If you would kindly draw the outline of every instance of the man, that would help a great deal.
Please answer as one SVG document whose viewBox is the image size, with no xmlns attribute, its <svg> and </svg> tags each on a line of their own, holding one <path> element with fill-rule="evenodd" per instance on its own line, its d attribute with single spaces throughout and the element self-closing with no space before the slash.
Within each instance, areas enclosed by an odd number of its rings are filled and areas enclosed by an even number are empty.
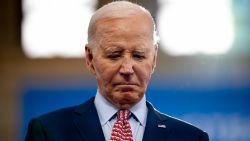
<svg viewBox="0 0 250 141">
<path fill-rule="evenodd" d="M 150 13 L 145 9 L 139 5 L 124 1 L 117 1 L 104 6 L 95 12 L 90 21 L 88 33 L 88 42 L 85 47 L 87 69 L 96 77 L 98 84 L 98 89 L 95 97 L 80 105 L 59 110 L 39 117 L 32 120 L 29 125 L 26 141 L 107 141 L 111 140 L 118 141 L 158 141 L 162 140 L 171 141 L 208 141 L 208 135 L 199 129 L 191 125 L 179 120 L 163 114 L 154 109 L 152 105 L 146 101 L 145 93 L 152 73 L 156 64 L 157 50 L 157 43 L 154 22 Z"/>
</svg>

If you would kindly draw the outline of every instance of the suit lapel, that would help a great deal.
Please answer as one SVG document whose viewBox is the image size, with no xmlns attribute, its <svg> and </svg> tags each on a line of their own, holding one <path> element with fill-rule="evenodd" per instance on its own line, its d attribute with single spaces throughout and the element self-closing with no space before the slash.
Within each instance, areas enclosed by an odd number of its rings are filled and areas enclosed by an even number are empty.
<svg viewBox="0 0 250 141">
<path fill-rule="evenodd" d="M 105 139 L 99 119 L 97 113 L 96 109 L 94 105 L 94 98 L 91 98 L 90 100 L 79 106 L 75 109 L 75 115 L 73 119 L 76 126 L 80 133 L 83 138 L 83 141 L 105 141 Z M 166 125 L 167 118 L 154 109 L 152 105 L 148 102 L 147 103 L 148 111 L 146 127 L 144 132 L 143 141 L 152 141 L 156 140 L 158 141 L 163 140 L 167 140 L 166 139 L 170 132 L 170 128 Z"/>
<path fill-rule="evenodd" d="M 152 105 L 148 102 L 147 101 L 148 112 L 146 125 L 143 138 L 143 141 L 154 141 L 166 140 L 166 139 L 170 132 L 170 128 L 166 125 L 165 126 L 165 121 L 166 123 L 167 119 L 166 117 L 161 115 L 159 112 L 154 109 Z"/>
<path fill-rule="evenodd" d="M 75 109 L 75 113 L 74 120 L 75 124 L 80 132 L 80 133 L 82 136 L 84 141 L 105 141 L 104 135 L 102 129 L 97 113 L 96 109 L 94 105 L 94 98 L 91 98 L 90 100 L 83 104 L 79 106 Z"/>
</svg>

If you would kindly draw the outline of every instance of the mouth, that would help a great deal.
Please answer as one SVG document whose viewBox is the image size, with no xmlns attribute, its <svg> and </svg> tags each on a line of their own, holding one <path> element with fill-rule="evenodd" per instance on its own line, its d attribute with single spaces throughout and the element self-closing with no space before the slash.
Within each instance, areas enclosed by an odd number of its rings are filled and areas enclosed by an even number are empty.
<svg viewBox="0 0 250 141">
<path fill-rule="evenodd" d="M 134 91 L 138 85 L 134 83 L 117 83 L 113 85 L 119 89 L 119 90 L 123 92 L 127 92 Z"/>
<path fill-rule="evenodd" d="M 137 84 L 135 83 L 128 83 L 124 82 L 126 83 L 115 83 L 114 86 L 137 86 Z"/>
</svg>

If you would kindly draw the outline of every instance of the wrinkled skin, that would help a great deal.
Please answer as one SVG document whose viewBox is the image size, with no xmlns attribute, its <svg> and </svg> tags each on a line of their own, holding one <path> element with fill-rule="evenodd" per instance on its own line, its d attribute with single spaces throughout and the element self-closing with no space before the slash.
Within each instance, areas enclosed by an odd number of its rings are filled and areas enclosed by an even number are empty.
<svg viewBox="0 0 250 141">
<path fill-rule="evenodd" d="M 122 18 L 107 18 L 99 20 L 96 24 L 95 37 L 95 46 L 91 46 L 90 44 L 86 44 L 85 48 L 86 58 L 86 63 L 87 67 L 95 76 L 97 80 L 100 94 L 104 96 L 105 98 L 119 109 L 129 109 L 134 105 L 141 100 L 144 95 L 149 81 L 153 72 L 156 63 L 157 49 L 153 43 L 153 24 L 151 20 L 147 16 L 140 14 Z"/>
</svg>

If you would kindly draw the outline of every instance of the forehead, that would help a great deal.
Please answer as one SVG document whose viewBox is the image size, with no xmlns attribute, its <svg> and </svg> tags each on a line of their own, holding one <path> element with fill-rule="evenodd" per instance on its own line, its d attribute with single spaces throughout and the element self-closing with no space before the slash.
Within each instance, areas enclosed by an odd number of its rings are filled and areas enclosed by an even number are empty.
<svg viewBox="0 0 250 141">
<path fill-rule="evenodd" d="M 153 43 L 153 25 L 149 18 L 143 15 L 137 15 L 133 16 L 120 18 L 107 18 L 99 20 L 96 24 L 95 40 L 100 44 L 117 44 L 128 43 L 133 44 L 131 43 L 138 44 L 151 44 L 152 41 Z"/>
<path fill-rule="evenodd" d="M 144 14 L 139 14 L 141 15 L 133 15 L 126 17 L 108 17 L 98 20 L 95 25 L 96 26 L 95 33 L 97 36 L 100 35 L 102 36 L 106 34 L 122 34 L 131 33 L 128 35 L 132 36 L 137 35 L 135 36 L 141 35 L 139 36 L 145 35 L 149 36 L 153 35 L 153 26 L 154 26 L 151 20 L 148 16 Z"/>
</svg>

